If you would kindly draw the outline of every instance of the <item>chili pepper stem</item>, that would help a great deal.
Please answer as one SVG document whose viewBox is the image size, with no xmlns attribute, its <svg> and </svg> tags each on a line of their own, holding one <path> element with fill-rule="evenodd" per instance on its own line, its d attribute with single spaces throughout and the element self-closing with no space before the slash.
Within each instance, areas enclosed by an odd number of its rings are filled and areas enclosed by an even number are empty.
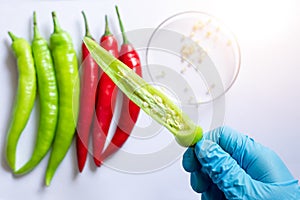
<svg viewBox="0 0 300 200">
<path fill-rule="evenodd" d="M 92 38 L 92 35 L 90 33 L 88 24 L 86 15 L 85 15 L 84 11 L 80 12 L 82 13 L 84 19 L 85 27 L 85 36 L 91 38 Z"/>
<path fill-rule="evenodd" d="M 116 11 L 118 18 L 119 23 L 122 34 L 123 40 L 123 44 L 129 44 L 129 42 L 125 33 L 124 27 L 122 22 L 118 8 L 118 6 L 115 6 Z"/>
<path fill-rule="evenodd" d="M 10 37 L 12 40 L 13 41 L 14 41 L 19 38 L 13 34 L 13 33 L 9 31 L 8 33 Z"/>
<path fill-rule="evenodd" d="M 34 10 L 33 15 L 33 19 L 34 33 L 34 37 L 33 35 L 34 39 L 41 38 L 41 36 L 38 29 L 37 24 L 37 20 L 36 13 Z"/>
<path fill-rule="evenodd" d="M 56 33 L 61 31 L 62 30 L 60 26 L 57 18 L 55 10 L 54 12 L 53 10 L 52 15 L 54 27 L 54 32 Z"/>
</svg>

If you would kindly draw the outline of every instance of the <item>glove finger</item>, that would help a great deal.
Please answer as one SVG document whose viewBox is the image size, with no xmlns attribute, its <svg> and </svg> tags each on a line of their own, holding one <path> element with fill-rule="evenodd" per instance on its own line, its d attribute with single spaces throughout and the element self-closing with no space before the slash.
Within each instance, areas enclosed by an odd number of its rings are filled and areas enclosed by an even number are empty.
<svg viewBox="0 0 300 200">
<path fill-rule="evenodd" d="M 196 170 L 200 170 L 201 166 L 198 160 L 195 155 L 194 148 L 191 147 L 187 149 L 183 156 L 182 164 L 184 169 L 186 170 L 184 171 L 191 172 L 195 172 Z"/>
<path fill-rule="evenodd" d="M 207 176 L 209 175 L 202 173 L 204 172 L 198 171 L 196 171 L 191 173 L 190 182 L 191 182 L 191 186 L 195 192 L 200 193 L 202 193 L 206 191 L 212 183 L 211 179 Z"/>
<path fill-rule="evenodd" d="M 214 184 L 212 184 L 208 189 L 207 191 L 202 194 L 201 199 L 204 200 L 226 200 L 226 198 L 223 192 Z"/>
<path fill-rule="evenodd" d="M 254 183 L 250 177 L 238 164 L 234 159 L 217 144 L 209 140 L 202 140 L 196 144 L 195 148 L 195 152 L 198 159 L 202 167 L 202 171 L 208 174 L 211 179 L 225 195 L 227 199 L 242 199 L 246 192 L 250 192 L 251 188 L 256 188 L 252 186 Z"/>
</svg>

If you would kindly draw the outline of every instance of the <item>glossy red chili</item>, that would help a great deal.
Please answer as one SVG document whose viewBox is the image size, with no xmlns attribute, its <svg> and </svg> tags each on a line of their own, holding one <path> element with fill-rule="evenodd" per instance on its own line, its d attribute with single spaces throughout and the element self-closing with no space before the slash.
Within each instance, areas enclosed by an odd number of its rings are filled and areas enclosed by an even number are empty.
<svg viewBox="0 0 300 200">
<path fill-rule="evenodd" d="M 132 131 L 134 127 L 138 117 L 140 110 L 140 108 L 134 103 L 125 95 L 123 95 L 123 99 L 120 116 L 116 130 L 109 145 L 103 153 L 101 159 L 103 160 L 118 150 L 125 143 Z M 124 29 L 117 6 L 116 5 L 116 10 L 123 38 L 123 43 L 119 55 L 119 60 L 121 61 L 134 71 L 140 76 L 142 76 L 142 72 L 140 59 L 138 53 L 134 48 L 132 44 L 130 44 L 126 36 Z"/>
<path fill-rule="evenodd" d="M 97 166 L 101 166 L 101 161 L 100 157 L 104 147 L 106 139 L 109 129 L 113 115 L 113 111 L 115 106 L 116 100 L 116 87 L 112 80 L 104 73 L 101 70 L 100 75 L 100 79 L 98 85 L 97 93 L 96 112 L 96 120 L 94 120 L 93 135 L 93 153 L 94 161 Z M 117 40 L 111 32 L 110 33 L 107 16 L 105 16 L 105 32 L 100 41 L 100 45 L 114 56 L 117 58 L 118 56 L 118 44 Z"/>
<path fill-rule="evenodd" d="M 89 137 L 90 129 L 92 122 L 94 114 L 94 108 L 99 75 L 100 68 L 90 55 L 89 51 L 84 43 L 82 43 L 82 67 L 80 97 L 80 106 L 78 122 L 76 131 L 77 135 L 76 140 L 76 145 L 78 166 L 80 173 L 83 169 L 86 161 L 88 150 Z M 82 10 L 83 17 L 84 17 L 86 36 L 93 39 L 90 33 L 86 17 Z"/>
</svg>

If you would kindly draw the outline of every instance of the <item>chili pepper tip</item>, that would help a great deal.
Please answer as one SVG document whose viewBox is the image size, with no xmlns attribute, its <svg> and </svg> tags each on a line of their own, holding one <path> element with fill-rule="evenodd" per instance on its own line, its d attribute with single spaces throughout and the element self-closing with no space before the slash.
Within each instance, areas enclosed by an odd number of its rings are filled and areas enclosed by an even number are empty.
<svg viewBox="0 0 300 200">
<path fill-rule="evenodd" d="M 102 165 L 102 161 L 97 158 L 94 158 L 94 162 L 97 167 L 100 167 Z"/>
<path fill-rule="evenodd" d="M 51 181 L 50 179 L 46 179 L 45 181 L 45 185 L 48 186 L 50 185 Z"/>
</svg>

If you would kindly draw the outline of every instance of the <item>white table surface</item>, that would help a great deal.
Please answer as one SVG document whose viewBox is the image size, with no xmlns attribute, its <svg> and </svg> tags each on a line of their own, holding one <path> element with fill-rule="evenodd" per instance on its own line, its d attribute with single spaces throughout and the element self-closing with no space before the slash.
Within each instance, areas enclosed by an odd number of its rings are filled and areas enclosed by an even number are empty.
<svg viewBox="0 0 300 200">
<path fill-rule="evenodd" d="M 40 29 L 44 36 L 49 35 L 52 31 L 51 11 L 56 10 L 62 27 L 71 33 L 75 47 L 79 52 L 82 35 L 84 31 L 82 17 L 80 11 L 85 9 L 93 35 L 98 38 L 102 35 L 104 27 L 103 23 L 104 13 L 110 16 L 112 32 L 119 33 L 114 7 L 117 3 L 119 7 L 127 30 L 143 28 L 154 28 L 164 19 L 178 12 L 190 10 L 195 10 L 207 12 L 219 18 L 235 33 L 240 45 L 242 56 L 241 70 L 236 82 L 225 97 L 226 103 L 225 118 L 223 123 L 249 135 L 261 143 L 275 150 L 284 161 L 296 179 L 300 179 L 300 161 L 299 150 L 300 130 L 299 126 L 300 116 L 300 80 L 299 76 L 300 72 L 300 14 L 299 10 L 300 4 L 297 0 L 265 1 L 257 0 L 245 1 L 231 0 L 227 1 L 217 0 L 188 0 L 184 1 L 174 0 L 160 1 L 156 0 L 146 1 L 131 0 L 121 1 L 110 0 L 64 1 L 36 1 L 18 0 L 6 1 L 2 0 L 0 8 L 1 17 L 0 24 L 0 72 L 0 83 L 1 87 L 0 100 L 0 149 L 1 153 L 0 178 L 0 200 L 13 200 L 22 198 L 34 200 L 71 199 L 104 199 L 108 200 L 119 199 L 152 199 L 198 199 L 199 195 L 193 192 L 189 184 L 189 175 L 183 169 L 181 165 L 181 156 L 169 165 L 159 170 L 152 172 L 138 174 L 122 172 L 106 166 L 96 169 L 89 157 L 84 173 L 78 174 L 76 165 L 75 146 L 73 145 L 58 170 L 50 187 L 43 187 L 44 172 L 47 164 L 47 156 L 34 171 L 24 177 L 13 177 L 5 162 L 4 153 L 4 144 L 17 82 L 17 73 L 15 61 L 9 45 L 11 42 L 7 34 L 8 30 L 29 40 L 31 36 L 31 19 L 33 10 L 37 11 Z M 26 159 L 32 147 L 32 134 L 36 129 L 37 112 L 35 108 L 30 119 L 29 124 L 21 138 L 18 154 L 21 158 Z M 136 143 L 128 141 L 125 146 L 130 149 Z"/>
</svg>

